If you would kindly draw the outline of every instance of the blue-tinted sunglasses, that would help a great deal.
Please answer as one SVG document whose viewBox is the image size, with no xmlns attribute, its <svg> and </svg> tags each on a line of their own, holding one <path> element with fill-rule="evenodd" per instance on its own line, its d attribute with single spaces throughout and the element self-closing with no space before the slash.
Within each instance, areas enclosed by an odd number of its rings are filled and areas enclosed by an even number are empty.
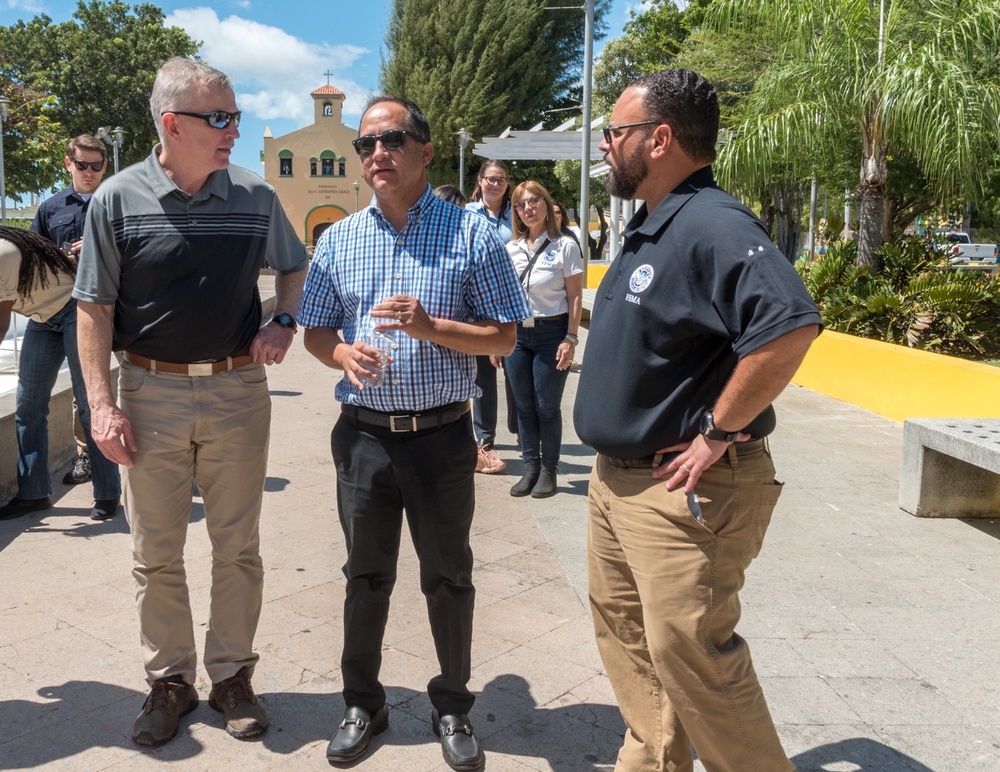
<svg viewBox="0 0 1000 772">
<path fill-rule="evenodd" d="M 172 110 L 168 110 L 160 114 L 163 115 L 169 113 L 199 118 L 205 121 L 212 127 L 218 129 L 225 129 L 232 123 L 238 128 L 242 115 L 241 111 L 230 112 L 218 110 L 205 113 L 201 113 Z"/>
</svg>

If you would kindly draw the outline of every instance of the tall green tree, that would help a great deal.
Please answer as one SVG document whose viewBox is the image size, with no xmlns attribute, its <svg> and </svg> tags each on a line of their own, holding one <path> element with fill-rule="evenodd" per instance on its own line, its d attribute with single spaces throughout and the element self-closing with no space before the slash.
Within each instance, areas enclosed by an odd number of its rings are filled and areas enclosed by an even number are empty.
<svg viewBox="0 0 1000 772">
<path fill-rule="evenodd" d="M 14 82 L 0 74 L 0 95 L 9 98 L 8 117 L 3 122 L 4 178 L 6 195 L 16 202 L 21 202 L 25 195 L 45 189 L 55 184 L 58 178 L 61 164 L 57 167 L 51 162 L 54 157 L 60 157 L 63 146 L 59 124 L 53 122 L 46 109 L 53 98 Z"/>
<path fill-rule="evenodd" d="M 382 91 L 414 100 L 428 116 L 435 145 L 435 159 L 428 173 L 432 184 L 455 181 L 459 154 L 456 132 L 464 126 L 476 138 L 498 134 L 509 126 L 525 129 L 547 118 L 545 111 L 578 103 L 583 48 L 584 14 L 576 10 L 551 10 L 549 0 L 394 0 L 386 33 L 380 80 Z M 595 36 L 599 36 L 610 0 L 596 0 Z M 471 179 L 479 160 L 467 153 L 467 179 Z M 565 119 L 565 113 L 554 113 L 552 121 Z"/>
<path fill-rule="evenodd" d="M 120 159 L 124 165 L 138 161 L 147 155 L 156 138 L 148 103 L 156 71 L 165 60 L 173 56 L 192 56 L 199 47 L 182 29 L 164 26 L 165 15 L 162 9 L 152 4 L 129 5 L 125 3 L 94 0 L 89 3 L 80 2 L 71 20 L 56 25 L 45 14 L 0 29 L 0 75 L 28 90 L 55 97 L 45 110 L 46 119 L 59 125 L 64 142 L 81 133 L 93 133 L 101 126 L 121 126 L 125 132 Z M 61 150 L 46 160 L 60 169 Z"/>
<path fill-rule="evenodd" d="M 861 198 L 857 263 L 876 267 L 876 251 L 887 229 L 884 221 L 891 157 L 905 157 L 917 164 L 930 189 L 943 201 L 962 195 L 975 198 L 982 189 L 985 161 L 996 154 L 1000 93 L 995 77 L 984 77 L 983 61 L 993 57 L 1000 43 L 1000 0 L 885 0 L 883 16 L 878 2 L 867 0 L 718 0 L 707 10 L 706 25 L 718 32 L 759 29 L 766 25 L 783 31 L 783 42 L 772 65 L 756 82 L 745 121 L 722 151 L 719 162 L 745 187 L 752 188 L 768 178 L 779 161 L 803 176 L 812 158 L 830 157 L 832 148 L 855 135 L 859 174 L 858 194 Z"/>
</svg>

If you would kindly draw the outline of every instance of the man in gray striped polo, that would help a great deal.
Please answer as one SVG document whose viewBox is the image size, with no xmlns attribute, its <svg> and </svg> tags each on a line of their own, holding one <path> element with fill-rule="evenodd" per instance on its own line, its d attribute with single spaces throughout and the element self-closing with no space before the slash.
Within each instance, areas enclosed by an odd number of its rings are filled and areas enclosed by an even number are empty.
<svg viewBox="0 0 1000 772">
<path fill-rule="evenodd" d="M 176 57 L 166 62 L 157 74 L 150 102 L 160 141 L 146 160 L 119 173 L 98 190 L 91 201 L 74 295 L 79 301 L 79 347 L 92 413 L 93 437 L 103 454 L 123 466 L 125 510 L 131 530 L 144 665 L 151 689 L 133 729 L 133 741 L 148 746 L 164 744 L 177 733 L 180 716 L 196 708 L 196 649 L 183 557 L 193 482 L 201 492 L 213 555 L 211 598 L 203 664 L 211 681 L 210 706 L 223 713 L 227 731 L 239 739 L 261 734 L 269 724 L 250 683 L 257 657 L 253 643 L 262 602 L 263 575 L 258 530 L 269 438 L 270 404 L 264 366 L 281 362 L 294 337 L 294 317 L 305 275 L 306 256 L 271 187 L 255 175 L 229 163 L 240 117 L 229 76 L 202 63 Z M 275 317 L 263 327 L 257 279 L 264 264 L 277 271 Z M 108 364 L 112 350 L 124 351 L 117 407 L 112 396 Z"/>
</svg>

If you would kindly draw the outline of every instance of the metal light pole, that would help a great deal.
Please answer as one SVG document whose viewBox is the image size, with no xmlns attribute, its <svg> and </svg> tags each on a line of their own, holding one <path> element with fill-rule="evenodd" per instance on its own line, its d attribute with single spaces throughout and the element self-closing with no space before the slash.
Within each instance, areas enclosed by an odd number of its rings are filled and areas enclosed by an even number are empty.
<svg viewBox="0 0 1000 772">
<path fill-rule="evenodd" d="M 123 142 L 124 130 L 119 126 L 113 129 L 112 134 L 114 138 L 112 143 L 113 145 L 113 154 L 114 172 L 117 174 L 119 170 L 119 152 Z"/>
<path fill-rule="evenodd" d="M 585 16 L 585 28 L 583 82 L 583 114 L 581 160 L 580 206 L 582 211 L 581 226 L 581 247 L 584 269 L 584 282 L 585 286 L 588 268 L 589 252 L 590 165 L 592 89 L 594 6 L 594 0 L 585 0 L 584 6 Z"/>
<path fill-rule="evenodd" d="M 8 117 L 8 111 L 9 99 L 5 97 L 0 96 L 0 223 L 5 227 L 7 223 L 6 212 L 6 190 L 3 149 L 3 125 Z"/>
<path fill-rule="evenodd" d="M 353 184 L 355 195 L 355 212 L 359 212 L 359 192 L 360 184 L 358 180 L 355 180 Z"/>
<path fill-rule="evenodd" d="M 471 134 L 466 128 L 462 127 L 456 134 L 459 138 L 460 160 L 460 164 L 458 185 L 460 192 L 464 195 L 464 180 L 465 170 L 464 157 L 465 147 L 471 139 Z"/>
</svg>

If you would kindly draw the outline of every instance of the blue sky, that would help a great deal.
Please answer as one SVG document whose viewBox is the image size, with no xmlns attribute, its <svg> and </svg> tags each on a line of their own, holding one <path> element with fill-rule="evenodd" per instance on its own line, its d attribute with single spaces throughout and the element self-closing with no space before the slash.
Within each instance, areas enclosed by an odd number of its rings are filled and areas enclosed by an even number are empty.
<svg viewBox="0 0 1000 772">
<path fill-rule="evenodd" d="M 321 3 L 301 0 L 219 0 L 210 7 L 192 2 L 159 2 L 167 14 L 167 23 L 185 29 L 193 39 L 202 41 L 201 57 L 233 77 L 243 121 L 232 161 L 259 173 L 263 171 L 259 158 L 265 126 L 277 137 L 309 123 L 312 118 L 312 103 L 308 93 L 326 83 L 325 71 L 333 73 L 330 82 L 346 94 L 344 122 L 356 126 L 360 109 L 370 91 L 377 90 L 380 51 L 391 0 L 334 0 Z M 44 13 L 57 23 L 70 19 L 77 5 L 76 0 L 0 0 L 0 24 L 5 26 Z M 631 10 L 643 4 L 634 0 L 613 0 L 609 23 L 609 37 L 619 36 Z"/>
</svg>

